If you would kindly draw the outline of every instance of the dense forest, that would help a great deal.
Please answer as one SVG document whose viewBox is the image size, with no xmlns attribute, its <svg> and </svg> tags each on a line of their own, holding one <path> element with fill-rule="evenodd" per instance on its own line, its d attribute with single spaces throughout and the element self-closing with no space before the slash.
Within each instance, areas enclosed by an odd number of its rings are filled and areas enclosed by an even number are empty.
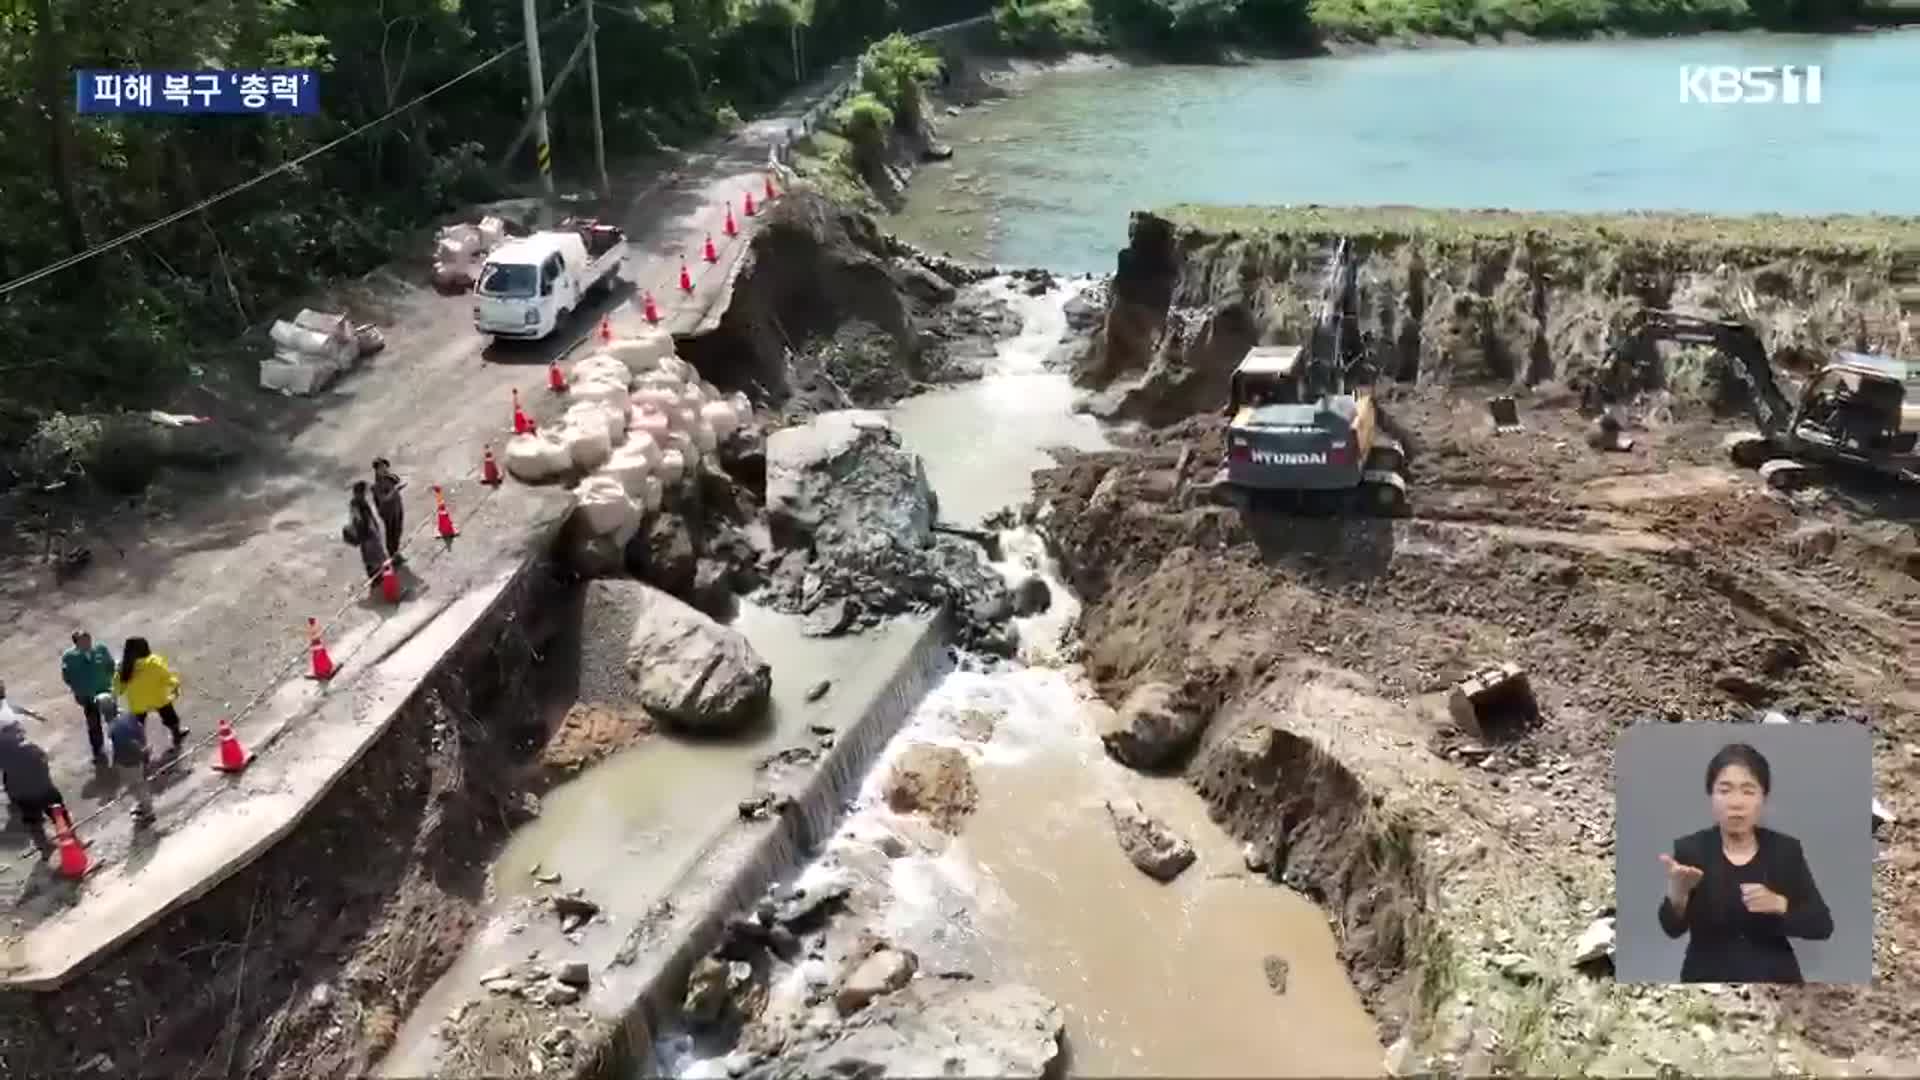
<svg viewBox="0 0 1920 1080">
<path fill-rule="evenodd" d="M 524 41 L 521 3 L 514 0 L 6 0 L 0 8 L 0 237 L 0 281 L 9 282 L 177 211 L 320 147 Z M 364 272 L 390 259 L 401 236 L 448 209 L 503 195 L 535 178 L 530 144 L 504 169 L 499 159 L 523 124 L 528 90 L 524 53 L 516 53 L 414 108 L 281 175 L 99 257 L 0 296 L 0 448 L 21 448 L 44 420 L 59 413 L 156 404 L 188 374 L 211 365 L 235 337 L 327 278 Z M 984 0 L 645 0 L 596 5 L 608 152 L 614 159 L 687 142 L 747 115 L 894 29 L 918 29 L 986 13 Z M 74 68 L 246 68 L 311 67 L 321 71 L 321 115 L 308 117 L 77 116 L 74 107 Z M 552 113 L 556 174 L 590 178 L 592 146 L 587 79 L 575 75 L 560 91 Z M 550 82 L 583 34 L 578 0 L 539 0 L 546 74 Z"/>
<path fill-rule="evenodd" d="M 1002 38 L 1009 45 L 1043 51 L 1126 47 L 1204 55 L 1225 48 L 1301 49 L 1332 39 L 1368 41 L 1391 37 L 1423 35 L 1466 38 L 1514 33 L 1538 37 L 1573 37 L 1607 31 L 1654 34 L 1757 28 L 1801 31 L 1881 20 L 1920 19 L 1920 7 L 1907 0 L 1000 0 L 993 13 Z"/>
<path fill-rule="evenodd" d="M 11 282 L 296 159 L 520 44 L 521 3 L 504 0 L 0 0 L 0 282 Z M 500 161 L 525 119 L 525 58 L 517 52 L 327 153 L 112 251 L 0 295 L 0 464 L 32 468 L 34 431 L 59 432 L 62 414 L 159 404 L 193 372 L 218 368 L 242 332 L 328 279 L 368 271 L 403 249 L 399 238 L 449 209 L 503 195 L 533 179 L 531 147 Z M 1607 28 L 1654 32 L 1745 26 L 1802 27 L 1859 17 L 1881 0 L 998 0 L 626 0 L 597 4 L 608 152 L 617 159 L 689 141 L 734 122 L 894 30 L 915 30 L 992 12 L 1004 43 L 1013 48 L 1142 47 L 1178 53 L 1241 46 L 1307 47 L 1323 37 L 1495 33 L 1576 34 Z M 320 116 L 270 118 L 75 115 L 73 68 L 313 67 L 323 74 Z M 923 62 L 901 54 L 838 117 L 856 152 L 887 122 L 910 119 L 911 99 L 887 81 Z M 585 78 L 571 80 L 553 109 L 556 172 L 577 179 L 589 177 L 592 145 Z M 550 80 L 584 31 L 579 0 L 538 0 Z"/>
</svg>

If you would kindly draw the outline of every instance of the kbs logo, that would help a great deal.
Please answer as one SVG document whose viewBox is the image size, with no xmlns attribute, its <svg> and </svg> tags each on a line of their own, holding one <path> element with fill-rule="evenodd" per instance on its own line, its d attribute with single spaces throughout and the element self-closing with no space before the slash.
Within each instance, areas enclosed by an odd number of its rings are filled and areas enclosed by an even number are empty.
<svg viewBox="0 0 1920 1080">
<path fill-rule="evenodd" d="M 1791 65 L 1741 67 L 1729 65 L 1682 66 L 1680 70 L 1680 103 L 1819 105 L 1822 99 L 1821 67 L 1814 65 L 1802 67 Z"/>
<path fill-rule="evenodd" d="M 1323 465 L 1327 463 L 1327 455 L 1323 452 L 1300 452 L 1294 453 L 1254 450 L 1251 454 L 1251 459 L 1254 464 L 1269 465 Z"/>
</svg>

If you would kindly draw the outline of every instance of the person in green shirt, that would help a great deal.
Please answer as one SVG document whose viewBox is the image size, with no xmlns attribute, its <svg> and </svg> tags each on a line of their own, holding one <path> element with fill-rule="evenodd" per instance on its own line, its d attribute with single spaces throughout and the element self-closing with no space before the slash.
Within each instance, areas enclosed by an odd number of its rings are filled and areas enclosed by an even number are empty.
<svg viewBox="0 0 1920 1080">
<path fill-rule="evenodd" d="M 81 707 L 86 720 L 95 768 L 103 770 L 109 766 L 103 722 L 96 701 L 99 695 L 112 693 L 116 662 L 106 644 L 97 644 L 85 630 L 72 633 L 73 646 L 64 652 L 61 659 L 62 677 L 76 701 Z"/>
</svg>

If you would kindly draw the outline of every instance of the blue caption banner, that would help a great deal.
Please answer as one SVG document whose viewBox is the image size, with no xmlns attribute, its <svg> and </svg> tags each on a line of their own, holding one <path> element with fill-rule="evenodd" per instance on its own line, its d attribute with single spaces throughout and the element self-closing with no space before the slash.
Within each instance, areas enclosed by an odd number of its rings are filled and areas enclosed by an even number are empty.
<svg viewBox="0 0 1920 1080">
<path fill-rule="evenodd" d="M 75 71 L 77 112 L 84 115 L 146 113 L 169 114 L 250 114 L 309 115 L 318 112 L 318 77 L 308 69 L 272 69 L 173 71 L 88 69 Z"/>
</svg>

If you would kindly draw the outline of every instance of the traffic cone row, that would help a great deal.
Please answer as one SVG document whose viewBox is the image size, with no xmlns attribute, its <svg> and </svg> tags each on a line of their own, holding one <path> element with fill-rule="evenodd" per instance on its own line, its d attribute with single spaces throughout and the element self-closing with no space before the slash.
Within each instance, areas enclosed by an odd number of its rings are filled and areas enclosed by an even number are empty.
<svg viewBox="0 0 1920 1080">
<path fill-rule="evenodd" d="M 92 860 L 77 837 L 65 806 L 53 808 L 49 816 L 54 824 L 59 874 L 74 881 L 84 877 L 92 867 Z"/>
<path fill-rule="evenodd" d="M 379 581 L 382 597 L 385 602 L 391 604 L 398 604 L 402 598 L 402 588 L 393 562 L 390 558 L 383 565 Z"/>
<path fill-rule="evenodd" d="M 482 467 L 482 484 L 488 486 L 499 486 L 502 482 L 502 476 L 498 465 L 489 445 L 484 448 Z"/>
<path fill-rule="evenodd" d="M 680 265 L 679 278 L 679 287 L 683 293 L 691 293 L 693 290 L 693 284 L 685 261 L 683 260 Z"/>
<path fill-rule="evenodd" d="M 650 325 L 658 325 L 661 317 L 652 293 L 648 291 L 644 295 L 643 316 Z"/>
<path fill-rule="evenodd" d="M 533 423 L 523 410 L 517 388 L 511 390 L 512 398 L 513 431 L 517 435 L 526 435 L 535 433 L 535 427 Z"/>
<path fill-rule="evenodd" d="M 331 658 L 323 641 L 317 619 L 309 618 L 308 622 L 311 662 L 311 678 L 320 681 L 330 680 L 336 673 L 338 669 Z"/>
<path fill-rule="evenodd" d="M 223 717 L 218 722 L 218 757 L 213 767 L 218 771 L 235 774 L 245 769 L 253 758 L 252 753 L 244 749 L 237 739 L 228 719 Z"/>
<path fill-rule="evenodd" d="M 756 206 L 753 194 L 750 190 L 745 194 L 744 203 L 744 215 L 748 217 L 752 217 L 756 216 Z"/>
<path fill-rule="evenodd" d="M 718 262 L 718 255 L 710 234 L 708 234 L 704 240 L 702 256 L 705 261 L 710 264 Z"/>
<path fill-rule="evenodd" d="M 731 238 L 738 235 L 738 229 L 737 224 L 733 215 L 731 203 L 729 203 L 726 210 L 725 219 L 723 229 L 725 235 Z"/>
<path fill-rule="evenodd" d="M 548 366 L 548 389 L 554 393 L 565 393 L 568 389 L 568 382 L 557 360 L 550 362 Z"/>
</svg>

